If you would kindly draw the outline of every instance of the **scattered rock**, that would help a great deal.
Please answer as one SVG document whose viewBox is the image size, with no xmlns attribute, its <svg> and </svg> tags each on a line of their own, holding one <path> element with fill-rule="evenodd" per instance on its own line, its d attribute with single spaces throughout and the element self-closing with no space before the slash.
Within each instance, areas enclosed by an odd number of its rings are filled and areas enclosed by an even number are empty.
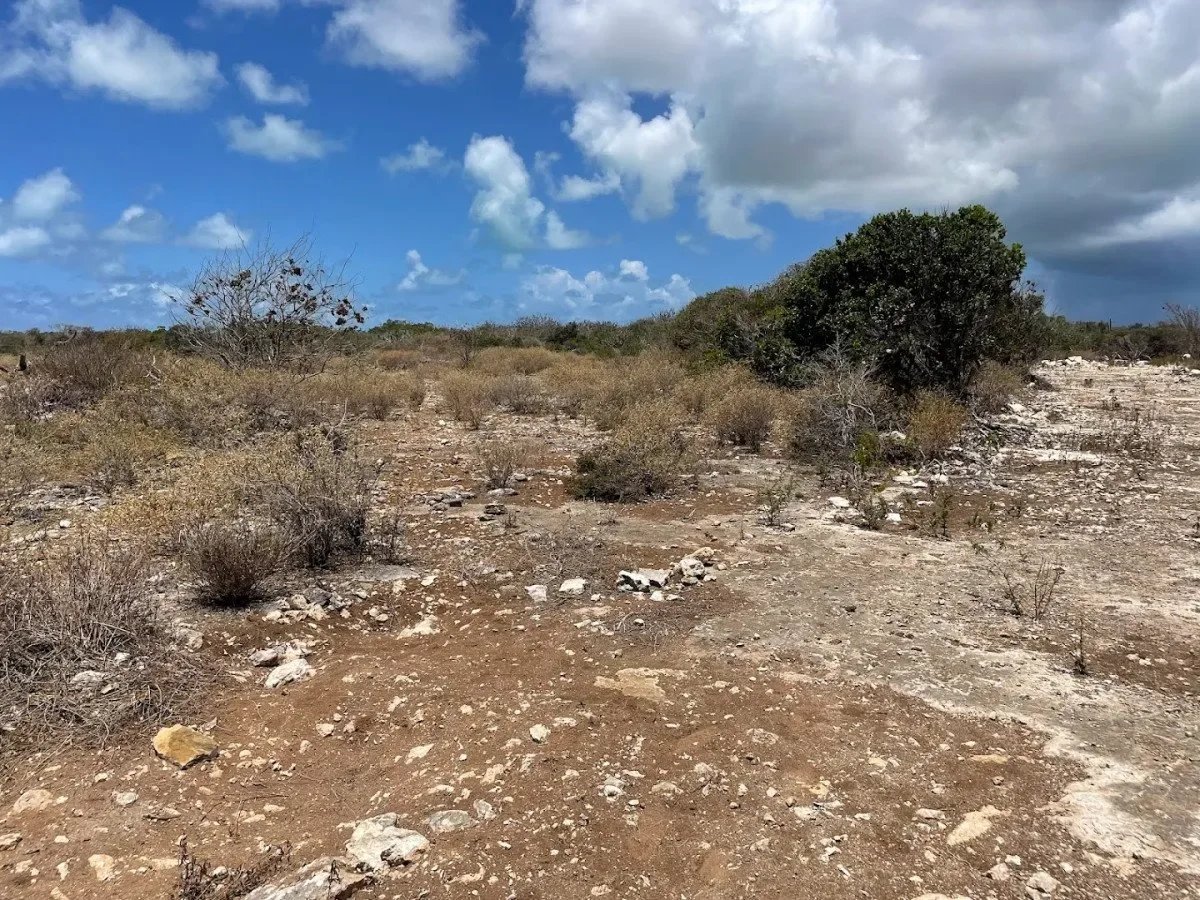
<svg viewBox="0 0 1200 900">
<path fill-rule="evenodd" d="M 88 858 L 88 863 L 92 870 L 97 881 L 106 882 L 112 879 L 115 873 L 114 869 L 115 861 L 112 856 L 105 854 L 93 854 Z"/>
<path fill-rule="evenodd" d="M 489 821 L 495 818 L 496 814 L 493 805 L 485 800 L 479 799 L 474 802 L 473 807 L 476 815 L 480 821 Z"/>
<path fill-rule="evenodd" d="M 985 876 L 994 881 L 1003 883 L 1008 881 L 1011 876 L 1011 872 L 1009 866 L 1002 862 L 994 866 L 985 873 Z"/>
<path fill-rule="evenodd" d="M 106 673 L 94 670 L 85 670 L 77 673 L 71 678 L 70 682 L 72 686 L 84 691 L 93 691 L 99 688 L 104 682 L 107 677 Z"/>
<path fill-rule="evenodd" d="M 544 585 L 530 585 L 525 588 L 527 595 L 536 603 L 545 603 L 547 600 L 547 587 Z"/>
<path fill-rule="evenodd" d="M 991 826 L 991 818 L 1008 814 L 989 805 L 977 810 L 967 813 L 962 822 L 951 831 L 947 838 L 947 844 L 953 846 L 972 841 L 987 832 Z"/>
<path fill-rule="evenodd" d="M 355 861 L 350 859 L 325 857 L 310 863 L 297 871 L 256 889 L 245 896 L 244 900 L 338 900 L 349 897 L 372 880 L 369 875 L 355 872 Z"/>
<path fill-rule="evenodd" d="M 398 816 L 393 813 L 388 813 L 358 822 L 346 847 L 348 855 L 360 865 L 372 870 L 379 870 L 392 866 L 411 863 L 428 849 L 430 843 L 424 836 L 416 832 L 396 827 Z"/>
<path fill-rule="evenodd" d="M 549 728 L 540 724 L 532 726 L 528 731 L 532 740 L 536 743 L 543 743 L 548 739 L 551 733 Z"/>
<path fill-rule="evenodd" d="M 620 571 L 618 578 L 618 590 L 625 592 L 647 592 L 655 588 L 666 588 L 671 574 L 668 570 L 654 570 L 644 569 L 633 571 Z"/>
<path fill-rule="evenodd" d="M 14 849 L 20 843 L 23 838 L 21 833 L 14 832 L 12 833 L 0 834 L 0 851 L 6 851 Z"/>
<path fill-rule="evenodd" d="M 124 792 L 115 792 L 113 795 L 113 800 L 116 805 L 122 807 L 127 807 L 137 802 L 139 796 L 136 792 L 130 791 Z"/>
<path fill-rule="evenodd" d="M 1029 900 L 1043 900 L 1055 892 L 1059 886 L 1059 882 L 1054 878 L 1044 871 L 1038 871 L 1025 882 L 1025 891 Z"/>
<path fill-rule="evenodd" d="M 431 814 L 426 821 L 430 829 L 436 833 L 447 833 L 474 827 L 477 823 L 468 812 L 460 810 L 443 810 Z"/>
<path fill-rule="evenodd" d="M 312 677 L 316 673 L 313 668 L 304 658 L 297 658 L 276 666 L 268 675 L 265 682 L 265 688 L 274 689 Z"/>
<path fill-rule="evenodd" d="M 217 744 L 211 736 L 190 726 L 174 725 L 160 730 L 153 739 L 153 748 L 158 755 L 182 769 L 200 761 L 214 756 L 217 750 Z"/>
<path fill-rule="evenodd" d="M 585 592 L 588 582 L 582 578 L 572 578 L 563 581 L 559 589 L 559 593 L 574 596 L 581 596 Z"/>
<path fill-rule="evenodd" d="M 54 803 L 54 797 L 49 791 L 42 789 L 32 789 L 23 793 L 14 803 L 12 807 L 12 815 L 18 815 L 28 812 L 34 812 L 46 809 Z"/>
<path fill-rule="evenodd" d="M 397 636 L 404 638 L 423 636 L 431 636 L 440 632 L 439 620 L 436 616 L 431 614 L 424 617 L 418 622 L 411 626 L 401 630 Z"/>
</svg>

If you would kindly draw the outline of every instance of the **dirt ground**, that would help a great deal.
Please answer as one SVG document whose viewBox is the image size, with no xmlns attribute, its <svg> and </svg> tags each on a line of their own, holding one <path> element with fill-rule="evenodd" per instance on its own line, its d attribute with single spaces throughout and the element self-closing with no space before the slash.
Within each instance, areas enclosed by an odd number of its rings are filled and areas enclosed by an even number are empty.
<svg viewBox="0 0 1200 900">
<path fill-rule="evenodd" d="M 432 841 L 428 853 L 357 891 L 358 898 L 874 898 L 1200 898 L 1200 378 L 1160 367 L 1117 368 L 1087 363 L 1039 369 L 1052 386 L 993 424 L 1004 437 L 926 471 L 890 473 L 884 496 L 901 518 L 876 532 L 858 526 L 815 472 L 804 472 L 784 528 L 761 525 L 757 491 L 785 467 L 776 455 L 727 454 L 709 461 L 694 490 L 636 509 L 570 502 L 562 484 L 576 453 L 596 436 L 581 422 L 545 417 L 506 417 L 491 424 L 501 438 L 536 441 L 538 460 L 501 515 L 486 516 L 474 449 L 483 437 L 441 420 L 431 408 L 372 428 L 371 445 L 386 461 L 387 495 L 404 504 L 412 559 L 408 566 L 366 566 L 327 577 L 325 586 L 351 604 L 328 618 L 179 609 L 199 630 L 220 677 L 187 724 L 209 726 L 220 755 L 181 772 L 153 755 L 150 733 L 123 734 L 103 749 L 48 752 L 9 765 L 0 778 L 0 894 L 3 898 L 172 898 L 181 836 L 195 855 L 227 867 L 253 862 L 269 845 L 290 847 L 289 869 L 342 851 L 355 823 L 386 812 Z M 665 590 L 677 600 L 615 590 L 620 569 L 664 568 L 704 546 L 714 551 L 707 581 Z M 249 653 L 288 640 L 309 641 L 313 678 L 270 691 Z M 455 485 L 480 493 L 463 505 L 440 510 L 424 496 Z M 470 813 L 469 826 L 439 833 L 426 820 L 445 809 Z M 1029 615 L 1030 583 L 1055 581 L 1042 619 Z M 34 788 L 50 792 L 47 808 L 14 812 L 14 802 Z M 561 581 L 588 578 L 581 596 L 559 594 Z M 545 602 L 525 589 L 546 585 Z"/>
</svg>

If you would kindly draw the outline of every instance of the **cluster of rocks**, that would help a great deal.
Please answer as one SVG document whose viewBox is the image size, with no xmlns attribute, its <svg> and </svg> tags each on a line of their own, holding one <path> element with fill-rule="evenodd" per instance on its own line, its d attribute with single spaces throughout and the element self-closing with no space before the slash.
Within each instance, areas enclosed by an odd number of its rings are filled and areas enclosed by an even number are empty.
<svg viewBox="0 0 1200 900">
<path fill-rule="evenodd" d="M 334 613 L 341 613 L 350 606 L 350 602 L 345 598 L 323 587 L 314 586 L 283 599 L 273 601 L 266 605 L 265 621 L 293 623 L 307 620 L 322 621 Z"/>
<path fill-rule="evenodd" d="M 675 595 L 659 596 L 673 581 L 685 587 L 716 579 L 712 569 L 723 569 L 723 564 L 716 563 L 716 551 L 709 547 L 702 547 L 679 560 L 668 569 L 651 569 L 623 570 L 619 573 L 617 590 L 627 593 L 650 593 L 653 599 L 683 599 Z"/>
<path fill-rule="evenodd" d="M 466 501 L 473 499 L 478 495 L 473 491 L 455 486 L 434 489 L 423 496 L 423 500 L 433 511 L 446 511 L 452 508 L 462 508 Z"/>
</svg>

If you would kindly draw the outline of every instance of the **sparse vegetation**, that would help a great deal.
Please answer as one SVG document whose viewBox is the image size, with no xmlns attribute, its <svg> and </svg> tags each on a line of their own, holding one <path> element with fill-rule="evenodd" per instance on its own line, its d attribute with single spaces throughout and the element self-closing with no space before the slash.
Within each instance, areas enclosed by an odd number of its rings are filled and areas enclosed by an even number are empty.
<svg viewBox="0 0 1200 900">
<path fill-rule="evenodd" d="M 718 441 L 746 448 L 752 452 L 758 452 L 771 434 L 779 403 L 774 391 L 762 386 L 754 385 L 731 391 L 713 404 L 708 412 L 708 418 Z"/>
<path fill-rule="evenodd" d="M 194 576 L 203 583 L 201 599 L 218 606 L 233 607 L 244 606 L 262 598 L 265 582 L 286 564 L 291 550 L 277 531 L 267 527 L 255 527 L 248 523 L 209 523 L 188 529 L 179 538 L 182 560 Z"/>
<path fill-rule="evenodd" d="M 917 394 L 907 427 L 908 438 L 921 456 L 926 459 L 936 459 L 945 455 L 949 449 L 959 441 L 968 417 L 966 409 L 947 395 L 936 392 L 922 391 Z"/>
<path fill-rule="evenodd" d="M 1026 554 L 1020 553 L 1015 566 L 1005 566 L 997 571 L 1002 584 L 1001 595 L 1005 605 L 1015 617 L 1029 616 L 1036 621 L 1041 621 L 1053 610 L 1058 600 L 1057 591 L 1065 571 L 1060 563 L 1040 559 L 1034 565 Z"/>
<path fill-rule="evenodd" d="M 696 457 L 693 442 L 678 425 L 678 409 L 669 402 L 659 401 L 639 405 L 629 410 L 626 423 L 617 429 L 611 438 L 595 449 L 580 455 L 571 487 L 575 497 L 610 502 L 635 502 L 665 494 L 677 485 L 683 476 L 693 470 Z"/>
<path fill-rule="evenodd" d="M 156 597 L 148 587 L 145 555 L 112 542 L 104 536 L 80 537 L 43 561 L 16 569 L 10 564 L 0 571 L 0 735 L 7 735 L 9 745 L 30 745 L 49 737 L 100 743 L 129 722 L 157 722 L 171 714 L 194 688 L 196 669 L 185 659 L 171 659 Z"/>
</svg>

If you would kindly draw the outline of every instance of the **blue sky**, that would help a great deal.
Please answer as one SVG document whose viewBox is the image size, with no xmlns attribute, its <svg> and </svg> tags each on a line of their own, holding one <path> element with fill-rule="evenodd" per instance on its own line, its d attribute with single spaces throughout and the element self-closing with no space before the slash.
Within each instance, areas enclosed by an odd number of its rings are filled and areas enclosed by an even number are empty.
<svg viewBox="0 0 1200 900">
<path fill-rule="evenodd" d="M 71 323 L 153 325 L 170 319 L 171 303 L 208 256 L 269 237 L 280 244 L 310 232 L 325 259 L 348 262 L 375 322 L 391 317 L 457 324 L 525 315 L 626 319 L 679 306 L 725 284 L 760 284 L 882 209 L 988 203 L 1004 215 L 1056 309 L 1077 317 L 1155 319 L 1165 301 L 1200 302 L 1200 4 L 1180 0 L 1013 0 L 994 10 L 963 0 L 897 4 L 876 0 L 366 0 L 9 0 L 0 16 L 0 330 Z"/>
</svg>

